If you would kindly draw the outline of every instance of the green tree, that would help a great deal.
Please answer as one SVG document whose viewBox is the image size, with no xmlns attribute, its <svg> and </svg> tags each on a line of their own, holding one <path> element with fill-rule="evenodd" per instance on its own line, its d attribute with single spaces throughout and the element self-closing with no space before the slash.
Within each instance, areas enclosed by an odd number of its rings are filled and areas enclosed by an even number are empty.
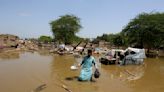
<svg viewBox="0 0 164 92">
<path fill-rule="evenodd" d="M 131 44 L 136 46 L 137 47 L 142 48 L 144 47 L 149 49 L 153 48 L 157 48 L 163 43 L 164 35 L 164 13 L 143 13 L 141 14 L 140 14 L 129 22 L 127 26 L 122 30 L 122 34 L 127 37 L 128 44 Z"/>
<path fill-rule="evenodd" d="M 120 35 L 122 34 L 116 34 L 115 37 L 114 36 L 112 40 L 114 45 L 117 46 L 118 46 L 119 49 L 120 46 L 124 46 L 125 45 L 124 41 L 125 43 L 124 38 Z"/>
<path fill-rule="evenodd" d="M 76 44 L 82 41 L 84 41 L 84 38 L 82 38 L 78 36 L 75 35 L 73 42 Z"/>
<path fill-rule="evenodd" d="M 121 35 L 119 33 L 117 34 L 104 34 L 101 36 L 97 36 L 97 38 L 92 41 L 95 43 L 97 43 L 102 40 L 108 42 L 110 42 L 111 45 L 116 45 L 115 41 L 116 43 L 116 37 L 117 39 L 118 35 Z M 120 45 L 122 45 L 121 43 Z M 117 45 L 118 45 L 118 44 L 117 43 Z"/>
<path fill-rule="evenodd" d="M 101 40 L 108 41 L 109 41 L 108 38 L 108 34 L 104 34 L 101 36 Z"/>
<path fill-rule="evenodd" d="M 60 43 L 70 44 L 74 42 L 73 41 L 78 37 L 76 37 L 76 33 L 79 32 L 81 27 L 80 20 L 79 18 L 73 15 L 63 15 L 65 16 L 60 16 L 60 18 L 51 22 L 50 25 L 51 25 L 51 29 L 53 33 L 55 40 L 59 42 Z"/>
<path fill-rule="evenodd" d="M 49 36 L 43 36 L 45 35 L 41 36 L 37 39 L 41 42 L 48 43 L 48 42 L 52 42 L 54 40 Z"/>
</svg>

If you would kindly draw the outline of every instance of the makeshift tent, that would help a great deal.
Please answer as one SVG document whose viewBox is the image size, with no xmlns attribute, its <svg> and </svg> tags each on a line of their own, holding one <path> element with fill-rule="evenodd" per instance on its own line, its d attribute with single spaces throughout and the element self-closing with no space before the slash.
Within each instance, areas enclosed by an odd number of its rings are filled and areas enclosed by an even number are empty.
<svg viewBox="0 0 164 92">
<path fill-rule="evenodd" d="M 129 53 L 129 54 L 125 56 L 125 57 L 121 63 L 121 65 L 134 64 L 142 64 L 144 60 L 145 57 L 146 59 L 145 50 L 143 49 L 141 49 L 128 47 L 125 51 L 124 53 L 128 52 L 130 52 Z M 130 53 L 131 52 L 133 52 L 132 51 L 136 53 L 131 54 L 133 53 Z"/>
</svg>

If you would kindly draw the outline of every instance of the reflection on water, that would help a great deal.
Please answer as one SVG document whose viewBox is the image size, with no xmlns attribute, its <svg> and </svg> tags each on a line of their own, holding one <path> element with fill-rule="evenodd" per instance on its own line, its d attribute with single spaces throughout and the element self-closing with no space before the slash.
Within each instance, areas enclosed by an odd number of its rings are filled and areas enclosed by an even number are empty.
<svg viewBox="0 0 164 92">
<path fill-rule="evenodd" d="M 50 54 L 49 50 L 40 50 L 38 51 L 39 55 L 43 56 L 50 55 Z"/>
<path fill-rule="evenodd" d="M 122 81 L 128 81 L 137 80 L 141 78 L 144 74 L 146 66 L 147 65 L 135 65 L 121 66 L 117 65 L 119 66 L 113 65 L 115 66 L 103 66 L 104 71 L 109 73 L 110 74 L 110 78 L 113 79 L 118 79 Z"/>
<path fill-rule="evenodd" d="M 11 53 L 6 52 L 4 53 L 0 53 L 0 59 L 18 59 L 20 57 L 20 53 L 18 52 L 9 52 Z"/>
<path fill-rule="evenodd" d="M 164 66 L 164 60 L 163 58 L 159 58 L 157 59 L 146 59 L 145 62 L 147 67 L 146 67 L 144 76 L 139 80 L 136 82 L 134 87 L 133 87 L 136 91 L 145 92 L 162 92 L 164 89 L 164 85 L 163 87 L 164 83 L 164 79 L 163 81 L 164 73 L 163 75 L 164 69 L 162 69 L 160 68 Z"/>
<path fill-rule="evenodd" d="M 101 75 L 99 79 L 96 79 L 96 82 L 79 82 L 78 83 L 77 78 L 80 72 L 80 70 L 75 71 L 71 71 L 70 68 L 71 65 L 77 64 L 77 62 L 81 61 L 81 58 L 74 58 L 73 56 L 69 55 L 65 55 L 61 56 L 57 55 L 51 55 L 43 53 L 40 54 L 35 52 L 33 53 L 28 52 L 22 53 L 23 52 L 16 53 L 16 51 L 13 55 L 13 53 L 7 54 L 3 54 L 3 55 L 0 60 L 0 91 L 3 92 L 58 92 L 68 92 L 66 91 L 70 90 L 73 92 L 110 92 L 108 91 L 115 92 L 152 92 L 156 91 L 157 92 L 163 92 L 164 88 L 164 79 L 163 81 L 164 73 L 164 60 L 163 58 L 151 59 L 146 59 L 144 65 L 130 65 L 126 66 L 112 65 L 101 65 L 100 68 Z M 5 61 L 16 61 L 14 62 L 1 62 L 4 61 L 3 57 L 7 57 Z M 11 58 L 7 56 L 11 56 L 9 55 L 16 56 L 18 55 L 18 58 Z"/>
</svg>

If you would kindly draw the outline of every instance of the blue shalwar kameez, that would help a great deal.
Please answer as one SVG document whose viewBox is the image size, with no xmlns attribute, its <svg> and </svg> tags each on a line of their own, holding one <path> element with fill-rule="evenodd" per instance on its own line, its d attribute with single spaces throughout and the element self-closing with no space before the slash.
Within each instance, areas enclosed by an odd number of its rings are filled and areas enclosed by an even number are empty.
<svg viewBox="0 0 164 92">
<path fill-rule="evenodd" d="M 95 66 L 95 60 L 93 56 L 88 56 L 84 57 L 84 58 L 81 64 L 82 66 L 82 67 L 79 78 L 80 81 L 87 81 L 91 80 L 92 74 L 92 65 L 94 64 Z"/>
</svg>

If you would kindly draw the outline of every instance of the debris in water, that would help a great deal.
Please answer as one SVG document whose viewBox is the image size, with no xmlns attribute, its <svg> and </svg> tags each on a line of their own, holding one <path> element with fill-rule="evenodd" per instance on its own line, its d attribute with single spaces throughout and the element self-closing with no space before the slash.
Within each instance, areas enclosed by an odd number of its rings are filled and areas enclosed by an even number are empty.
<svg viewBox="0 0 164 92">
<path fill-rule="evenodd" d="M 66 91 L 71 92 L 73 92 L 69 89 L 68 88 L 66 85 L 62 85 L 62 89 L 63 87 Z"/>
<path fill-rule="evenodd" d="M 39 92 L 46 88 L 46 84 L 43 84 L 39 86 L 35 89 L 31 91 L 33 92 Z"/>
</svg>

